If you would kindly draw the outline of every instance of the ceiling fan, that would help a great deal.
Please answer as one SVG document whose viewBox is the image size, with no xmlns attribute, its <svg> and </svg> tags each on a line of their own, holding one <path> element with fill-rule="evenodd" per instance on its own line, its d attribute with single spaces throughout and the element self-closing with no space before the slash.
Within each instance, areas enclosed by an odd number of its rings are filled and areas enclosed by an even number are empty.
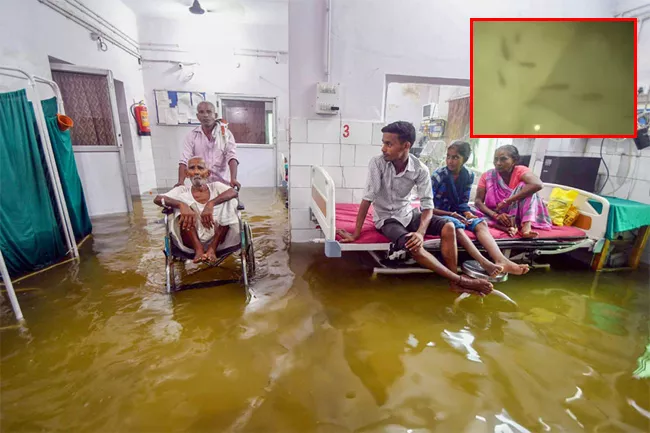
<svg viewBox="0 0 650 433">
<path fill-rule="evenodd" d="M 229 12 L 234 13 L 244 13 L 244 6 L 237 1 L 229 0 L 221 0 L 218 2 L 212 1 L 208 1 L 209 9 L 204 9 L 200 4 L 199 0 L 194 0 L 192 4 L 189 8 L 190 13 L 197 15 L 202 15 L 207 12 L 208 13 L 225 13 Z"/>
</svg>

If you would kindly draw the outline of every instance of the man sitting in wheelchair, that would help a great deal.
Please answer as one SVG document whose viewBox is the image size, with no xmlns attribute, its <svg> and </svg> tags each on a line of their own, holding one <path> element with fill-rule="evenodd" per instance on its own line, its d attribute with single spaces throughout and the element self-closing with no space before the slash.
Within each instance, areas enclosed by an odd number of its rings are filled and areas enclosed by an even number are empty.
<svg viewBox="0 0 650 433">
<path fill-rule="evenodd" d="M 191 188 L 184 185 L 174 187 L 169 192 L 155 196 L 154 203 L 167 209 L 173 209 L 174 214 L 170 230 L 173 241 L 180 250 L 188 254 L 194 254 L 193 263 L 205 262 L 214 263 L 217 259 L 217 252 L 222 246 L 231 225 L 238 227 L 237 202 L 238 192 L 229 186 L 220 182 L 208 183 L 210 172 L 203 157 L 193 157 L 188 160 L 187 169 L 187 176 L 192 182 Z"/>
</svg>

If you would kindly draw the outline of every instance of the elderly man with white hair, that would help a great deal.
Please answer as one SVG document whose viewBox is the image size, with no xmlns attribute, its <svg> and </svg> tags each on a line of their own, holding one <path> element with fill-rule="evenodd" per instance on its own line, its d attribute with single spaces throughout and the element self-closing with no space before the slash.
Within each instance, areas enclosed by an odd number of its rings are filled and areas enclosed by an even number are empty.
<svg viewBox="0 0 650 433">
<path fill-rule="evenodd" d="M 237 200 L 238 192 L 233 188 L 219 181 L 209 182 L 210 172 L 204 158 L 199 156 L 191 156 L 187 162 L 187 176 L 191 181 L 191 186 L 179 185 L 168 192 L 155 197 L 154 203 L 165 208 L 174 208 L 174 213 L 171 234 L 174 241 L 181 250 L 189 254 L 194 253 L 194 263 L 202 262 L 213 263 L 218 259 L 216 253 L 224 241 L 231 225 L 237 226 L 238 222 L 237 213 Z"/>
<path fill-rule="evenodd" d="M 240 187 L 237 177 L 239 163 L 236 156 L 236 144 L 233 134 L 229 129 L 226 122 L 217 118 L 215 107 L 211 102 L 203 101 L 197 105 L 197 118 L 202 125 L 192 129 L 185 138 L 182 154 L 179 162 L 177 186 L 183 185 L 187 175 L 188 159 L 193 156 L 199 156 L 203 157 L 210 172 L 209 182 L 218 181 L 234 187 Z"/>
</svg>

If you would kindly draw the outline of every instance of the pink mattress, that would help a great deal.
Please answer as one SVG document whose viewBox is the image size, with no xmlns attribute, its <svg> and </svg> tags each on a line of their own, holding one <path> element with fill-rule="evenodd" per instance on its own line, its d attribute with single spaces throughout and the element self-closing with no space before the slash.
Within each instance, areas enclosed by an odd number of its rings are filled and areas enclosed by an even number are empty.
<svg viewBox="0 0 650 433">
<path fill-rule="evenodd" d="M 336 204 L 336 228 L 346 230 L 351 233 L 355 231 L 356 220 L 359 204 Z M 355 243 L 360 244 L 367 244 L 387 243 L 391 242 L 375 228 L 372 217 L 373 211 L 371 207 L 365 220 L 360 237 Z M 553 226 L 552 230 L 537 230 L 540 234 L 537 239 L 577 239 L 585 238 L 585 232 L 578 228 L 570 226 L 564 227 L 559 227 Z M 495 239 L 512 239 L 506 233 L 490 227 L 490 231 Z M 471 239 L 475 239 L 475 235 L 469 231 L 465 231 Z M 438 237 L 428 236 L 424 239 L 435 239 Z M 337 234 L 337 240 L 341 238 Z"/>
</svg>

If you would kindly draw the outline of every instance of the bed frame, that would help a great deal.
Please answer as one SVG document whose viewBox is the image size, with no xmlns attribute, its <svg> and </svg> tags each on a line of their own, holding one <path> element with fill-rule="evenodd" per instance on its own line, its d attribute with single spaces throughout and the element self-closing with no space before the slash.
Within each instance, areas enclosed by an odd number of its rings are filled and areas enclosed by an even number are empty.
<svg viewBox="0 0 650 433">
<path fill-rule="evenodd" d="M 551 255 L 562 254 L 579 249 L 593 250 L 597 242 L 605 237 L 609 208 L 609 201 L 597 195 L 570 187 L 545 182 L 543 189 L 539 193 L 546 204 L 554 187 L 578 191 L 579 195 L 574 204 L 579 210 L 580 214 L 573 226 L 585 231 L 585 238 L 567 242 L 566 239 L 496 239 L 497 243 L 507 256 L 512 260 L 526 262 L 533 264 L 534 258 L 543 255 Z M 388 251 L 390 247 L 390 242 L 373 244 L 347 243 L 339 243 L 336 239 L 336 188 L 331 177 L 323 167 L 317 166 L 311 166 L 311 187 L 310 210 L 313 220 L 318 226 L 322 232 L 324 237 L 312 241 L 324 244 L 326 257 L 341 257 L 343 251 L 365 251 L 370 253 L 376 261 L 380 261 L 377 252 Z M 439 251 L 439 238 L 425 241 L 424 247 L 429 251 L 434 252 Z M 590 199 L 603 205 L 600 213 L 589 203 Z M 380 273 L 408 273 L 403 268 Z M 421 269 L 414 272 L 429 272 Z M 483 248 L 477 243 L 478 249 Z M 513 250 L 517 255 L 512 255 Z"/>
</svg>

